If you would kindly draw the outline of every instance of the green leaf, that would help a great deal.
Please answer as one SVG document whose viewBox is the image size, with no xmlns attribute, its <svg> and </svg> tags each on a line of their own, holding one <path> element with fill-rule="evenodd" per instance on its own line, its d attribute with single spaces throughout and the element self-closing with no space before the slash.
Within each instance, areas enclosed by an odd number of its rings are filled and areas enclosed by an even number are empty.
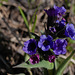
<svg viewBox="0 0 75 75">
<path fill-rule="evenodd" d="M 25 23 L 28 30 L 29 32 L 29 25 L 27 19 L 22 10 L 20 7 L 21 6 L 18 7 L 21 14 L 23 18 Z"/>
<path fill-rule="evenodd" d="M 14 67 L 15 69 L 16 67 L 19 68 L 17 67 L 22 68 L 36 68 L 41 67 L 49 69 L 53 69 L 54 68 L 54 64 L 49 62 L 50 61 L 41 60 L 43 61 L 38 62 L 40 63 L 35 64 L 31 65 L 33 64 L 28 65 L 30 64 L 23 63 Z"/>
<path fill-rule="evenodd" d="M 20 7 L 21 6 L 18 7 L 21 14 L 23 18 L 27 28 L 29 33 L 30 39 L 31 37 L 29 26 L 27 19 L 22 10 Z"/>
<path fill-rule="evenodd" d="M 55 59 L 55 69 L 57 70 L 60 65 L 63 61 L 65 59 L 63 59 L 59 57 Z"/>
<path fill-rule="evenodd" d="M 40 37 L 36 34 L 31 32 L 31 37 L 32 35 L 34 39 L 35 38 L 37 40 L 39 40 Z"/>
<path fill-rule="evenodd" d="M 29 58 L 30 58 L 28 54 L 25 53 L 25 57 L 24 55 L 25 59 L 25 62 L 29 60 Z"/>
<path fill-rule="evenodd" d="M 33 34 L 35 30 L 35 28 L 37 18 L 37 14 L 35 17 L 35 19 L 32 29 Z"/>
<path fill-rule="evenodd" d="M 70 38 L 68 38 L 69 43 L 75 43 L 75 40 L 73 40 Z"/>
<path fill-rule="evenodd" d="M 68 65 L 68 64 L 70 61 L 70 60 L 74 54 L 75 52 L 75 51 L 72 51 L 72 52 L 69 57 L 66 58 L 68 59 L 66 59 L 62 62 L 58 68 L 55 73 L 55 75 L 62 75 L 62 73 Z"/>
<path fill-rule="evenodd" d="M 75 2 L 72 6 L 72 10 L 75 16 Z"/>
<path fill-rule="evenodd" d="M 33 21 L 37 11 L 38 11 L 39 6 L 38 6 L 35 11 L 31 19 L 31 25 Z"/>
<path fill-rule="evenodd" d="M 8 2 L 8 0 L 0 0 L 3 1 Z"/>
<path fill-rule="evenodd" d="M 2 6 L 2 3 L 0 3 L 0 6 Z"/>
<path fill-rule="evenodd" d="M 67 7 L 70 7 L 70 4 L 68 0 L 65 0 L 65 3 Z"/>
<path fill-rule="evenodd" d="M 67 51 L 69 51 L 69 52 L 73 51 L 73 47 L 69 46 L 67 46 Z"/>
</svg>

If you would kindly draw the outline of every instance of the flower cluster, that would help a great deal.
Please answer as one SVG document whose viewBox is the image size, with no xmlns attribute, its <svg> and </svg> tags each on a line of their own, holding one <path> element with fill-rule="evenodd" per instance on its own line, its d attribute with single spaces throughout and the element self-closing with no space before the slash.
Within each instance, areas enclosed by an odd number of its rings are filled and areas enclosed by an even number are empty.
<svg viewBox="0 0 75 75">
<path fill-rule="evenodd" d="M 66 51 L 67 42 L 65 38 L 68 37 L 69 37 L 73 40 L 75 40 L 75 30 L 73 24 L 66 24 L 66 21 L 63 17 L 64 14 L 65 16 L 66 9 L 62 6 L 63 7 L 58 7 L 54 5 L 54 7 L 49 9 L 48 10 L 44 9 L 48 16 L 47 23 L 47 27 L 45 28 L 47 28 L 45 32 L 46 34 L 39 36 L 40 37 L 37 41 L 35 37 L 35 39 L 31 39 L 25 42 L 24 43 L 23 51 L 32 56 L 30 57 L 29 62 L 30 60 L 31 64 L 34 64 L 39 63 L 40 59 L 48 60 L 48 61 L 52 63 L 53 62 L 55 61 L 55 56 L 58 55 L 62 54 L 66 54 L 67 50 Z M 58 40 L 57 38 L 58 36 Z"/>
</svg>

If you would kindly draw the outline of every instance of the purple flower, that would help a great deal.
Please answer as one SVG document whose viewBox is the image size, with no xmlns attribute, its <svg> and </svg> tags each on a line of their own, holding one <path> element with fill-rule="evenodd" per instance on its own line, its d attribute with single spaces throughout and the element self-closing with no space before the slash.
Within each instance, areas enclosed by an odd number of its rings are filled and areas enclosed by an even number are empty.
<svg viewBox="0 0 75 75">
<path fill-rule="evenodd" d="M 36 52 L 37 46 L 37 42 L 33 39 L 31 39 L 25 42 L 24 43 L 23 51 L 31 55 L 35 54 Z"/>
<path fill-rule="evenodd" d="M 57 14 L 57 10 L 53 9 L 55 8 L 51 8 L 47 10 L 45 8 L 44 10 L 47 14 L 49 16 L 56 16 Z"/>
<path fill-rule="evenodd" d="M 75 32 L 74 25 L 72 24 L 67 24 L 66 28 L 65 33 L 66 36 L 72 38 L 70 39 L 75 40 Z"/>
<path fill-rule="evenodd" d="M 53 51 L 56 55 L 65 54 L 66 52 L 67 41 L 64 39 L 57 39 L 54 44 L 53 46 L 54 50 Z"/>
<path fill-rule="evenodd" d="M 56 23 L 58 23 L 60 28 L 63 28 L 66 24 L 66 20 L 63 18 L 61 21 L 57 20 Z"/>
<path fill-rule="evenodd" d="M 49 55 L 48 60 L 48 61 L 52 63 L 53 62 L 55 61 L 55 56 L 53 55 Z"/>
<path fill-rule="evenodd" d="M 36 55 L 32 55 L 29 60 L 31 64 L 34 64 L 39 63 L 40 59 L 39 60 L 39 55 L 38 54 Z"/>
<path fill-rule="evenodd" d="M 55 27 L 51 27 L 50 29 L 49 27 L 50 32 L 55 33 L 53 32 L 57 32 L 56 31 Z"/>
<path fill-rule="evenodd" d="M 47 51 L 51 48 L 53 47 L 53 40 L 52 42 L 53 39 L 49 34 L 46 38 L 46 35 L 42 35 L 41 37 L 40 35 L 40 41 L 38 43 L 38 47 L 42 49 L 43 51 Z"/>
<path fill-rule="evenodd" d="M 58 18 L 65 14 L 66 10 L 62 5 L 62 7 L 58 7 L 54 5 L 54 8 L 51 8 L 47 10 L 45 8 L 44 10 L 47 14 L 49 16 L 57 16 Z"/>
<path fill-rule="evenodd" d="M 63 15 L 65 14 L 66 10 L 64 7 L 65 6 L 59 7 L 58 7 L 54 5 L 54 9 L 57 10 L 57 17 L 59 18 Z"/>
</svg>

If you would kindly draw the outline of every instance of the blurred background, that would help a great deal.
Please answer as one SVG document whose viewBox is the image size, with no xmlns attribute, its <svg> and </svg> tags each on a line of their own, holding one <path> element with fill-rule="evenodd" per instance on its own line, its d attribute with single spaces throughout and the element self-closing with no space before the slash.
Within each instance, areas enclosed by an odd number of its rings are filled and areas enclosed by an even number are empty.
<svg viewBox="0 0 75 75">
<path fill-rule="evenodd" d="M 12 68 L 12 67 L 17 65 L 25 61 L 24 57 L 24 53 L 22 49 L 23 45 L 24 42 L 30 39 L 29 31 L 36 33 L 38 35 L 42 35 L 40 34 L 44 32 L 44 25 L 47 21 L 47 16 L 44 10 L 44 9 L 48 9 L 54 5 L 54 4 L 60 7 L 63 6 L 67 9 L 66 14 L 64 17 L 67 21 L 67 22 L 72 23 L 75 25 L 75 0 L 0 0 L 0 75 L 43 75 L 43 68 L 35 68 L 35 70 L 33 69 L 30 70 L 21 68 Z M 63 74 L 64 75 L 75 75 L 75 55 L 67 68 L 66 68 Z M 75 41 L 71 41 L 71 39 L 69 43 L 68 42 L 67 52 L 65 56 L 64 55 L 60 56 L 63 60 L 70 54 L 73 49 L 75 49 Z M 23 12 L 24 14 L 25 17 L 23 17 Z M 28 28 L 27 25 L 29 26 Z M 29 30 L 27 29 L 29 28 Z"/>
</svg>

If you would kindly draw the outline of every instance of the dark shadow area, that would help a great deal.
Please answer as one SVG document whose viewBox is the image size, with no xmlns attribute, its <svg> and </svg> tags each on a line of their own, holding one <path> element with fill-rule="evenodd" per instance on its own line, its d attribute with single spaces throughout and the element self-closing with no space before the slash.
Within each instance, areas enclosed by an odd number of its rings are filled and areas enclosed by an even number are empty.
<svg viewBox="0 0 75 75">
<path fill-rule="evenodd" d="M 12 49 L 9 44 L 10 41 L 6 39 L 0 37 L 0 75 L 7 75 L 7 73 L 14 74 L 23 73 L 27 73 L 27 70 L 26 69 L 18 68 L 12 68 L 14 64 L 15 65 L 22 63 L 24 61 L 24 57 L 23 56 Z M 14 61 L 14 62 L 13 63 L 13 61 Z"/>
</svg>

